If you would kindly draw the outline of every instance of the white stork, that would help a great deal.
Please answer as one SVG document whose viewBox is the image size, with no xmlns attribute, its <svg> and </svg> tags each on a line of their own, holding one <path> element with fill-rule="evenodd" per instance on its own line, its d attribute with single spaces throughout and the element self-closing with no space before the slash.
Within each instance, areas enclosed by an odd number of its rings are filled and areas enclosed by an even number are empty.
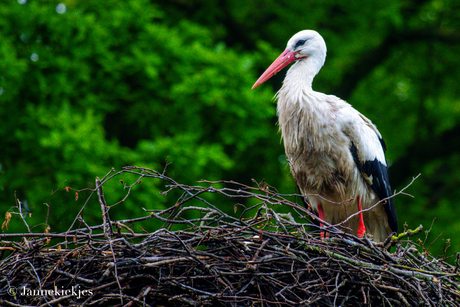
<svg viewBox="0 0 460 307">
<path fill-rule="evenodd" d="M 289 164 L 294 178 L 302 194 L 307 197 L 313 210 L 317 213 L 320 219 L 331 224 L 340 224 L 350 216 L 355 215 L 344 223 L 351 233 L 361 237 L 367 232 L 373 235 L 374 241 L 382 241 L 392 233 L 398 231 L 397 218 L 392 195 L 384 152 L 386 148 L 380 133 L 372 122 L 343 100 L 335 96 L 317 92 L 312 89 L 312 81 L 323 65 L 326 57 L 326 43 L 316 31 L 304 30 L 294 35 L 287 44 L 287 48 L 258 79 L 253 88 L 263 83 L 289 64 L 295 62 L 286 74 L 282 87 L 277 94 L 278 101 L 277 108 L 279 123 Z"/>
</svg>

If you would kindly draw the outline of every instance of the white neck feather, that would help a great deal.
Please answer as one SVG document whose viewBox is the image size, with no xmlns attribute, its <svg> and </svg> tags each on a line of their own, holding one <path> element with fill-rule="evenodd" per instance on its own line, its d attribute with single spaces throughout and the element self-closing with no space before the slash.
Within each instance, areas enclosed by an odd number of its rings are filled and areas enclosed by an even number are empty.
<svg viewBox="0 0 460 307">
<path fill-rule="evenodd" d="M 316 56 L 310 56 L 310 57 L 300 60 L 295 63 L 291 67 L 288 71 L 285 78 L 284 83 L 285 87 L 301 87 L 304 89 L 312 89 L 312 83 L 314 78 L 320 70 L 324 63 L 325 59 L 324 57 Z"/>
<path fill-rule="evenodd" d="M 278 111 L 279 123 L 288 156 L 295 150 L 301 148 L 305 148 L 306 144 L 300 145 L 300 143 L 309 143 L 316 142 L 315 138 L 324 122 L 324 120 L 327 116 L 328 105 L 323 98 L 324 94 L 312 90 L 312 81 L 321 68 L 324 62 L 324 58 L 310 57 L 295 63 L 289 70 L 284 80 L 283 85 L 277 94 L 278 98 Z"/>
</svg>

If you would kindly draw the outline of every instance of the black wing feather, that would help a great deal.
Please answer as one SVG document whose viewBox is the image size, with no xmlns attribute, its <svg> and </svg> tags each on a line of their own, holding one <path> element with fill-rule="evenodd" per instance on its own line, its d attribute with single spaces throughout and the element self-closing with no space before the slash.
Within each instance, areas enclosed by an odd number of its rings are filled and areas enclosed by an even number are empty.
<svg viewBox="0 0 460 307">
<path fill-rule="evenodd" d="M 365 174 L 369 178 L 371 178 L 371 184 L 372 188 L 379 198 L 381 200 L 392 196 L 391 186 L 390 185 L 388 171 L 386 165 L 377 159 L 372 160 L 360 161 L 357 148 L 353 142 L 351 142 L 350 152 L 352 153 L 353 159 L 361 173 Z M 384 203 L 384 207 L 387 214 L 389 226 L 393 232 L 398 232 L 398 228 L 397 217 L 393 199 L 391 198 Z M 379 138 L 381 144 L 384 151 L 387 149 L 382 138 Z"/>
</svg>

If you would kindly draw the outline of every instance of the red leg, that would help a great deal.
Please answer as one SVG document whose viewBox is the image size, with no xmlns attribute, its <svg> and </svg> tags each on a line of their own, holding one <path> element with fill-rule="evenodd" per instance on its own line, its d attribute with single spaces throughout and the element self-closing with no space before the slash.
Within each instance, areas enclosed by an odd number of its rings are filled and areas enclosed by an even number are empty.
<svg viewBox="0 0 460 307">
<path fill-rule="evenodd" d="M 366 229 L 364 223 L 363 215 L 362 210 L 362 205 L 360 197 L 358 196 L 357 198 L 358 202 L 358 206 L 359 216 L 358 214 L 359 221 L 359 225 L 357 235 L 361 239 L 364 235 L 366 231 Z"/>
<path fill-rule="evenodd" d="M 321 223 L 321 221 L 325 221 L 325 218 L 323 208 L 321 204 L 319 204 L 318 207 L 318 214 L 320 221 L 320 227 L 323 227 L 323 223 Z M 325 238 L 325 232 L 323 231 L 321 231 L 320 236 L 322 240 Z"/>
</svg>

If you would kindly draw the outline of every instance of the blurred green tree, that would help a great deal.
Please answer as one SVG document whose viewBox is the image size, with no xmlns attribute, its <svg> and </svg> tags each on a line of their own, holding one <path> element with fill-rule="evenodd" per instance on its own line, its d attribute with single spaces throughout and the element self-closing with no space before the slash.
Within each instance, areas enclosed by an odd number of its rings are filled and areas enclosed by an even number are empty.
<svg viewBox="0 0 460 307">
<path fill-rule="evenodd" d="M 41 204 L 50 201 L 50 191 L 60 187 L 62 192 L 53 194 L 50 220 L 59 222 L 58 230 L 65 228 L 82 205 L 72 200 L 74 196 L 63 192 L 64 185 L 76 188 L 94 187 L 94 176 L 103 176 L 112 167 L 118 168 L 135 164 L 160 170 L 170 160 L 169 174 L 182 183 L 204 179 L 218 180 L 234 172 L 250 179 L 253 160 L 275 161 L 274 172 L 280 174 L 283 166 L 277 159 L 278 152 L 265 151 L 260 144 L 280 146 L 279 140 L 271 141 L 276 133 L 273 123 L 274 109 L 266 106 L 273 94 L 267 88 L 262 94 L 251 91 L 250 86 L 255 77 L 252 65 L 255 56 L 248 53 L 238 53 L 226 47 L 225 43 L 212 41 L 209 29 L 184 19 L 172 26 L 165 24 L 162 11 L 147 1 L 124 1 L 110 1 L 103 4 L 97 1 L 70 2 L 62 14 L 56 11 L 56 3 L 27 2 L 23 5 L 12 3 L 1 8 L 6 31 L 2 31 L 2 103 L 1 116 L 3 124 L 1 131 L 2 136 L 1 179 L 3 208 L 7 209 L 14 204 L 14 191 L 21 200 L 27 200 L 34 213 L 34 220 L 43 221 L 48 208 Z M 139 214 L 142 207 L 160 206 L 166 200 L 158 196 L 159 188 L 144 183 L 138 188 L 144 191 L 130 197 L 120 215 Z M 124 196 L 121 184 L 119 191 L 112 194 L 115 202 Z M 96 219 L 100 213 L 88 208 L 87 217 Z"/>
</svg>

